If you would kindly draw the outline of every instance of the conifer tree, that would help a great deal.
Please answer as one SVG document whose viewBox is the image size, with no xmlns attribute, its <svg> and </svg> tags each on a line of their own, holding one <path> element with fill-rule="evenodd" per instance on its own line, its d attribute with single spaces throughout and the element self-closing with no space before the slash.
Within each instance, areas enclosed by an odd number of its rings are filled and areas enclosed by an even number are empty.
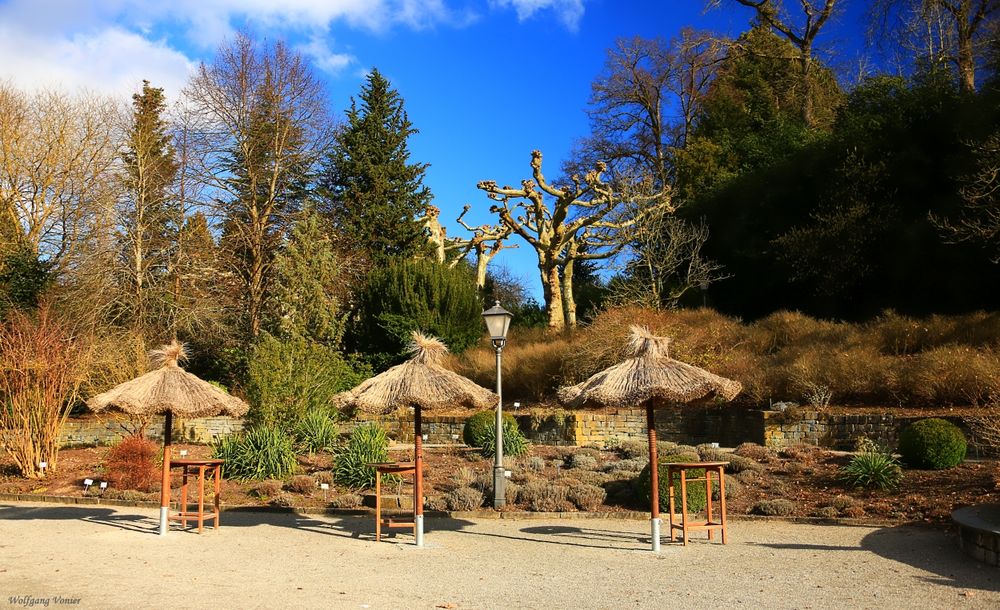
<svg viewBox="0 0 1000 610">
<path fill-rule="evenodd" d="M 393 257 L 413 257 L 426 249 L 427 242 L 416 216 L 422 212 L 433 196 L 423 182 L 427 164 L 411 162 L 407 142 L 409 137 L 419 131 L 412 126 L 405 111 L 403 98 L 377 70 L 372 70 L 362 88 L 358 100 L 353 99 L 347 113 L 347 124 L 336 138 L 336 144 L 328 158 L 321 183 L 324 192 L 322 210 L 332 222 L 334 229 L 349 242 L 365 249 L 374 263 Z"/>
</svg>

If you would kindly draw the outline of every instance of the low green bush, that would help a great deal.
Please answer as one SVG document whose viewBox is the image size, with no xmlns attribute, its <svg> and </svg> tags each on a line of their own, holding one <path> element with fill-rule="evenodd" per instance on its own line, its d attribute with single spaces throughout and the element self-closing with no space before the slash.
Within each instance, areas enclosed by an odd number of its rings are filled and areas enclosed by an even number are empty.
<svg viewBox="0 0 1000 610">
<path fill-rule="evenodd" d="M 388 458 L 388 438 L 384 429 L 375 423 L 369 423 L 355 428 L 352 432 L 345 448 L 337 454 L 333 474 L 334 479 L 337 484 L 351 489 L 369 489 L 374 487 L 376 474 L 375 469 L 367 464 L 386 462 Z M 389 477 L 382 477 L 389 483 Z"/>
<path fill-rule="evenodd" d="M 667 511 L 669 507 L 669 483 L 666 476 L 668 463 L 691 462 L 691 455 L 682 455 L 669 455 L 661 456 L 658 461 L 659 487 L 659 502 L 661 511 Z M 706 490 L 703 482 L 696 482 L 687 484 L 687 507 L 690 512 L 700 512 L 707 506 Z M 648 462 L 642 470 L 634 480 L 635 494 L 647 507 L 650 503 L 651 485 L 651 473 Z M 680 486 L 680 477 L 679 473 L 674 476 L 675 494 L 675 503 L 679 510 L 681 497 Z M 704 477 L 706 472 L 702 469 L 690 469 L 686 475 L 687 479 Z M 717 490 L 718 482 L 713 479 L 713 492 Z"/>
<path fill-rule="evenodd" d="M 226 460 L 222 468 L 224 477 L 240 481 L 284 478 L 294 473 L 298 466 L 292 440 L 279 429 L 269 426 L 255 426 L 241 433 L 222 437 L 213 445 L 213 457 Z"/>
<path fill-rule="evenodd" d="M 902 431 L 898 450 L 907 465 L 917 468 L 936 469 L 944 469 L 956 466 L 965 458 L 967 447 L 965 436 L 955 424 L 939 418 L 929 418 L 915 422 Z"/>
<path fill-rule="evenodd" d="M 293 430 L 296 446 L 299 450 L 310 454 L 331 451 L 335 448 L 339 433 L 339 429 L 331 416 L 329 411 L 325 409 L 310 409 L 295 426 Z"/>
<path fill-rule="evenodd" d="M 847 465 L 841 468 L 839 478 L 849 486 L 885 490 L 894 489 L 898 486 L 902 476 L 901 468 L 895 458 L 887 452 L 877 449 L 873 449 L 855 455 Z"/>
<path fill-rule="evenodd" d="M 529 449 L 529 443 L 526 438 L 520 430 L 515 420 L 511 418 L 504 417 L 503 424 L 503 448 L 505 457 L 519 457 L 526 454 Z M 495 424 L 482 434 L 480 447 L 482 455 L 488 457 L 492 457 L 495 452 Z"/>
</svg>

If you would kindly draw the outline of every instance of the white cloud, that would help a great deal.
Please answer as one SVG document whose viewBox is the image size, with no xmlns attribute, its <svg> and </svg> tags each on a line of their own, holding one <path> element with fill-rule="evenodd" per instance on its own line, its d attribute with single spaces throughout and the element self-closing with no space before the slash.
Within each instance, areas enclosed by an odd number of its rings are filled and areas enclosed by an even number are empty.
<svg viewBox="0 0 1000 610">
<path fill-rule="evenodd" d="M 492 5 L 501 8 L 511 7 L 515 9 L 519 21 L 525 21 L 541 11 L 552 10 L 569 31 L 576 31 L 585 11 L 584 0 L 490 0 Z"/>
<path fill-rule="evenodd" d="M 194 65 L 186 56 L 161 41 L 151 41 L 137 34 L 113 27 L 86 34 L 77 34 L 59 39 L 38 36 L 33 33 L 0 25 L 0 78 L 26 88 L 53 87 L 74 90 L 82 88 L 113 95 L 129 95 L 139 90 L 143 79 L 149 80 L 154 86 L 163 87 L 168 95 L 175 100 Z"/>
<path fill-rule="evenodd" d="M 338 74 L 357 60 L 351 54 L 333 52 L 328 45 L 319 34 L 314 34 L 307 43 L 297 47 L 299 51 L 312 60 L 313 65 L 320 70 L 332 74 Z"/>
</svg>

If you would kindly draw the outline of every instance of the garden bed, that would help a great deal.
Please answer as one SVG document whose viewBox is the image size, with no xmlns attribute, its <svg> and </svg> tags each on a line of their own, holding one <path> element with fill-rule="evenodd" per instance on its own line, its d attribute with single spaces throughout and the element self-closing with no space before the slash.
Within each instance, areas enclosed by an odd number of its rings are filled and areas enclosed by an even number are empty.
<svg viewBox="0 0 1000 610">
<path fill-rule="evenodd" d="M 848 488 L 838 480 L 838 470 L 851 459 L 848 454 L 811 447 L 796 447 L 778 453 L 761 451 L 754 463 L 727 477 L 729 515 L 762 513 L 760 502 L 780 500 L 782 516 L 840 518 L 881 523 L 948 523 L 952 510 L 967 505 L 1000 501 L 1000 464 L 995 460 L 967 461 L 954 468 L 938 471 L 906 469 L 900 486 L 894 491 L 871 491 Z M 507 462 L 515 486 L 538 493 L 554 488 L 570 489 L 582 485 L 598 486 L 607 496 L 590 510 L 608 513 L 648 510 L 633 482 L 645 462 L 639 442 L 626 447 L 609 449 L 532 446 L 528 455 Z M 328 453 L 299 457 L 300 477 L 297 482 L 223 481 L 222 500 L 226 506 L 280 506 L 308 509 L 355 508 L 369 491 L 341 489 L 331 483 L 329 491 L 319 490 L 318 482 L 328 482 L 333 459 Z M 461 501 L 489 504 L 493 461 L 466 447 L 433 447 L 425 450 L 425 487 L 429 510 L 463 510 L 447 498 L 455 489 L 470 489 L 457 494 Z M 83 479 L 102 480 L 106 447 L 64 449 L 59 454 L 58 469 L 43 480 L 30 480 L 17 477 L 8 459 L 0 460 L 0 493 L 74 497 L 100 494 L 98 484 L 85 493 Z M 508 511 L 548 510 L 565 512 L 579 510 L 578 504 L 557 493 L 542 503 L 526 492 L 512 495 Z M 159 493 L 107 488 L 101 496 L 124 501 L 156 500 Z M 175 455 L 185 449 L 190 457 L 209 457 L 210 448 L 202 445 L 175 445 Z M 410 460 L 410 449 L 392 449 L 391 459 Z M 388 493 L 410 494 L 408 484 L 397 489 L 390 487 Z"/>
</svg>

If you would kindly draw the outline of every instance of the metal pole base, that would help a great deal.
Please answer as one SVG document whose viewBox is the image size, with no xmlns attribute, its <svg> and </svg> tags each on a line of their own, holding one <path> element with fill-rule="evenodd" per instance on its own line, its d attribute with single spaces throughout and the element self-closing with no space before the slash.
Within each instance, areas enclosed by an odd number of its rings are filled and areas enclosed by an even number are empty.
<svg viewBox="0 0 1000 610">
<path fill-rule="evenodd" d="M 420 547 L 424 547 L 424 515 L 415 515 L 415 540 L 416 546 Z"/>
<path fill-rule="evenodd" d="M 166 535 L 168 528 L 168 507 L 160 507 L 159 528 L 159 535 Z"/>
<path fill-rule="evenodd" d="M 654 552 L 660 552 L 660 529 L 662 520 L 658 518 L 651 519 L 651 550 Z"/>
<path fill-rule="evenodd" d="M 506 484 L 505 469 L 501 466 L 494 466 L 494 500 L 493 504 L 495 509 L 500 509 L 504 508 L 506 503 L 505 490 Z"/>
</svg>

